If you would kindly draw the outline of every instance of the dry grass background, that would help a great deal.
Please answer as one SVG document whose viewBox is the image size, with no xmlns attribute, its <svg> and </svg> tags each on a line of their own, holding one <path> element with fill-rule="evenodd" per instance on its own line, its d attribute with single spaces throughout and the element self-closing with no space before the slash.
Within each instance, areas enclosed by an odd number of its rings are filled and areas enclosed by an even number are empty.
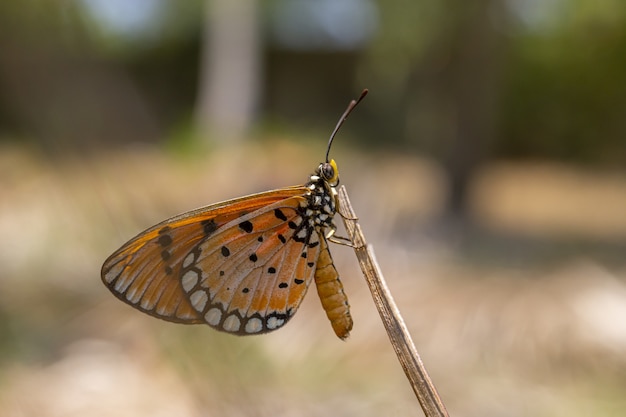
<svg viewBox="0 0 626 417">
<path fill-rule="evenodd" d="M 148 317 L 117 301 L 100 282 L 99 271 L 103 259 L 134 234 L 170 215 L 227 198 L 304 181 L 322 157 L 323 143 L 295 144 L 279 140 L 190 157 L 173 156 L 152 148 L 136 147 L 84 157 L 45 158 L 23 148 L 7 147 L 0 149 L 0 416 L 63 416 L 418 416 L 423 415 L 395 358 L 350 249 L 336 246 L 331 248 L 351 303 L 356 326 L 345 344 L 334 336 L 313 289 L 290 324 L 276 333 L 259 337 L 237 338 L 200 326 L 179 326 Z M 486 168 L 474 185 L 472 212 L 483 227 L 460 234 L 432 225 L 445 197 L 445 177 L 435 163 L 412 156 L 357 154 L 339 147 L 334 153 L 364 231 L 375 248 L 380 264 L 424 361 L 452 416 L 626 416 L 626 199 L 626 173 L 587 173 L 557 164 L 499 164 Z"/>
</svg>

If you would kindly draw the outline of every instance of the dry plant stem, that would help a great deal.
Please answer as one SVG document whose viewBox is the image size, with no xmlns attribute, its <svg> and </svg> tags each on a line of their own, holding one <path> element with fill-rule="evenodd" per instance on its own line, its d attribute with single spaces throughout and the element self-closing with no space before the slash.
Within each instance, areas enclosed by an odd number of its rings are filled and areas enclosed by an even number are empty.
<svg viewBox="0 0 626 417">
<path fill-rule="evenodd" d="M 446 409 L 439 396 L 422 362 L 399 311 L 387 286 L 374 256 L 372 247 L 367 244 L 348 197 L 345 187 L 341 186 L 338 193 L 339 201 L 339 210 L 352 243 L 360 265 L 390 340 L 398 358 L 424 412 L 427 417 L 448 416 Z"/>
</svg>

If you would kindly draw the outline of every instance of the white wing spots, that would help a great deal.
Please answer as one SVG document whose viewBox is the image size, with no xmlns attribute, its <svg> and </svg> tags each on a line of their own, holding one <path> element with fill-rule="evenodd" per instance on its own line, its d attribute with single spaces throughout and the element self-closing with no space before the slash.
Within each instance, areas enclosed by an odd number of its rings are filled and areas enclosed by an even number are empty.
<svg viewBox="0 0 626 417">
<path fill-rule="evenodd" d="M 137 292 L 138 288 L 137 287 L 133 287 L 135 288 L 132 288 L 127 292 L 125 294 L 126 299 L 130 302 L 134 304 L 135 303 L 139 300 L 134 298 Z"/>
<path fill-rule="evenodd" d="M 204 311 L 204 309 L 208 301 L 208 296 L 204 290 L 196 290 L 190 297 L 190 301 L 196 311 Z"/>
<path fill-rule="evenodd" d="M 139 306 L 145 310 L 147 310 L 151 309 L 153 302 L 154 301 L 147 297 L 143 297 Z"/>
<path fill-rule="evenodd" d="M 170 313 L 169 308 L 171 307 L 165 303 L 160 303 L 157 308 L 156 311 L 159 315 L 164 316 L 169 315 Z"/>
<path fill-rule="evenodd" d="M 129 287 L 132 282 L 132 277 L 125 277 L 127 278 L 123 280 L 121 276 L 116 282 L 114 287 L 117 292 L 120 293 L 124 293 L 128 287 Z"/>
<path fill-rule="evenodd" d="M 190 312 L 181 313 L 177 312 L 177 317 L 181 318 L 185 318 L 190 319 L 196 318 L 196 317 L 193 313 L 189 311 Z"/>
<path fill-rule="evenodd" d="M 217 326 L 220 322 L 222 317 L 222 312 L 219 308 L 215 307 L 213 307 L 206 313 L 204 317 L 207 323 L 213 326 Z"/>
<path fill-rule="evenodd" d="M 241 320 L 235 314 L 231 314 L 225 319 L 223 324 L 222 327 L 225 331 L 234 333 L 239 331 L 241 326 Z"/>
<path fill-rule="evenodd" d="M 263 328 L 263 323 L 261 319 L 256 317 L 253 317 L 248 320 L 245 326 L 245 332 L 251 334 L 260 332 Z"/>
<path fill-rule="evenodd" d="M 199 280 L 199 271 L 191 269 L 184 273 L 181 279 L 181 283 L 183 288 L 186 292 L 190 292 L 197 284 Z"/>
<path fill-rule="evenodd" d="M 123 271 L 124 267 L 124 263 L 123 262 L 119 262 L 116 264 L 105 273 L 104 276 L 105 281 L 109 284 L 119 276 Z"/>
<path fill-rule="evenodd" d="M 183 265 L 182 263 L 183 268 L 186 268 L 192 264 L 195 263 L 196 259 L 196 253 L 194 250 L 187 255 L 183 261 Z"/>
<path fill-rule="evenodd" d="M 267 319 L 267 323 L 266 325 L 268 329 L 268 330 L 272 330 L 276 329 L 280 327 L 285 323 L 285 319 L 274 316 L 272 316 Z"/>
<path fill-rule="evenodd" d="M 128 301 L 134 305 L 140 302 L 148 286 L 149 282 L 146 280 L 141 281 L 136 281 L 129 287 L 128 291 L 125 295 Z"/>
</svg>

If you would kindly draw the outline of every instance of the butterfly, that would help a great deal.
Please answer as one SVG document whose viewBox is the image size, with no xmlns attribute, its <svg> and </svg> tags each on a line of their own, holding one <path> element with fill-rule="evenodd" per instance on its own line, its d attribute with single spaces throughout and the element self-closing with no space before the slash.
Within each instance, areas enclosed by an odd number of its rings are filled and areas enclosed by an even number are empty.
<svg viewBox="0 0 626 417">
<path fill-rule="evenodd" d="M 357 100 L 352 100 L 330 136 L 325 159 L 304 184 L 246 196 L 210 205 L 172 217 L 142 232 L 113 253 L 104 263 L 101 272 L 102 282 L 118 299 L 151 316 L 181 324 L 207 324 L 217 330 L 238 335 L 262 334 L 279 329 L 293 317 L 301 303 L 311 282 L 315 281 L 320 300 L 335 333 L 341 339 L 347 338 L 353 325 L 348 302 L 328 247 L 328 242 L 346 243 L 334 235 L 336 228 L 332 220 L 338 209 L 337 188 L 340 181 L 336 161 L 329 159 L 330 146 L 337 132 L 352 110 L 368 94 L 365 89 Z"/>
</svg>

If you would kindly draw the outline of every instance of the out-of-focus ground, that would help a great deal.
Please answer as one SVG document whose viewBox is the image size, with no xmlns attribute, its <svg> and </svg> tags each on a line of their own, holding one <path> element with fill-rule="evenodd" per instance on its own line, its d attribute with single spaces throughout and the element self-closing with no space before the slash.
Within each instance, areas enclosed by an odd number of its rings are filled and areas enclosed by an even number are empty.
<svg viewBox="0 0 626 417">
<path fill-rule="evenodd" d="M 0 413 L 4 416 L 401 416 L 423 415 L 396 359 L 350 249 L 335 245 L 331 249 L 351 303 L 355 325 L 348 342 L 340 342 L 334 335 L 313 289 L 290 325 L 270 335 L 242 338 L 218 333 L 207 326 L 181 326 L 150 318 L 116 300 L 100 282 L 100 265 L 109 254 L 141 230 L 169 216 L 200 206 L 249 193 L 304 182 L 322 157 L 324 143 L 298 144 L 275 140 L 191 156 L 175 156 L 150 147 L 130 147 L 84 157 L 66 156 L 51 160 L 26 149 L 4 145 L 0 152 Z M 445 199 L 446 181 L 436 163 L 413 156 L 364 154 L 339 146 L 333 152 L 353 204 L 415 342 L 451 416 L 623 416 L 626 409 L 626 173 L 582 171 L 552 163 L 502 163 L 489 166 L 481 173 L 472 190 L 475 225 L 461 232 L 436 220 Z"/>
</svg>

